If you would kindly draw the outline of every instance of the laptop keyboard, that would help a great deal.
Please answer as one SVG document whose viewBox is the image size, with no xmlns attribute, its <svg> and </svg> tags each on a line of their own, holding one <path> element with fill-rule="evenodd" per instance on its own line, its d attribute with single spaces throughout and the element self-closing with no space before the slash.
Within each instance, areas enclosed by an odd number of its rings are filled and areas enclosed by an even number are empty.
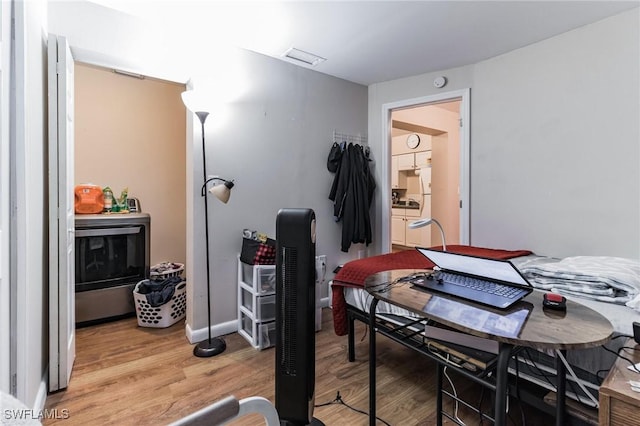
<svg viewBox="0 0 640 426">
<path fill-rule="evenodd" d="M 458 285 L 462 287 L 470 288 L 476 290 L 491 294 L 495 294 L 509 298 L 513 298 L 518 296 L 523 293 L 521 289 L 476 278 L 453 274 L 444 272 L 440 272 L 437 277 L 450 284 Z"/>
</svg>

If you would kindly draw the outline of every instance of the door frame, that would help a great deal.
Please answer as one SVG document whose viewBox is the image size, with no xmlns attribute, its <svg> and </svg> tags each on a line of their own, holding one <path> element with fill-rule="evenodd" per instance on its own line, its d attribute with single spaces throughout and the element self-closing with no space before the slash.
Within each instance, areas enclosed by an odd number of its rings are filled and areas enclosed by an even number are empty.
<svg viewBox="0 0 640 426">
<path fill-rule="evenodd" d="M 167 75 L 142 68 L 138 69 L 128 67 L 118 63 L 117 58 L 116 59 L 98 52 L 82 49 L 76 51 L 76 48 L 70 44 L 70 48 L 73 56 L 74 63 L 81 63 L 109 69 L 117 69 L 126 72 L 143 75 L 184 85 L 190 88 L 193 84 L 190 77 L 186 79 L 173 75 Z M 193 132 L 190 132 L 189 124 L 191 120 L 187 120 L 187 135 L 185 135 L 185 142 L 187 145 L 187 160 L 186 169 L 190 170 L 193 160 L 191 159 L 192 153 Z M 187 229 L 192 227 L 189 219 L 193 213 L 193 199 L 194 195 L 188 190 L 191 187 L 189 179 L 190 174 L 187 174 Z M 193 240 L 192 235 L 187 237 L 187 263 L 192 264 L 189 257 L 190 247 L 189 242 Z M 192 293 L 191 286 L 187 285 L 187 297 Z M 185 326 L 185 334 L 187 334 L 188 322 Z M 48 363 L 52 361 L 51 355 L 48 356 Z M 186 314 L 189 315 L 189 307 Z M 189 272 L 187 272 L 187 279 L 189 276 Z"/>
<path fill-rule="evenodd" d="M 10 153 L 10 77 L 11 19 L 11 3 L 4 1 L 0 4 L 0 35 L 2 42 L 0 46 L 0 182 L 0 392 L 11 393 L 12 356 L 11 333 L 15 325 L 11 318 L 11 304 L 10 255 L 10 173 L 11 163 L 9 159 Z"/>
<path fill-rule="evenodd" d="M 382 227 L 382 249 L 391 252 L 391 191 L 387 191 L 386 188 L 391 188 L 391 150 L 392 112 L 394 110 L 448 102 L 449 101 L 460 100 L 460 161 L 459 165 L 460 181 L 460 244 L 468 245 L 470 240 L 470 101 L 470 88 L 458 90 L 386 103 L 382 105 L 382 120 L 381 133 L 383 166 L 382 173 L 381 195 L 382 211 L 381 221 Z"/>
</svg>

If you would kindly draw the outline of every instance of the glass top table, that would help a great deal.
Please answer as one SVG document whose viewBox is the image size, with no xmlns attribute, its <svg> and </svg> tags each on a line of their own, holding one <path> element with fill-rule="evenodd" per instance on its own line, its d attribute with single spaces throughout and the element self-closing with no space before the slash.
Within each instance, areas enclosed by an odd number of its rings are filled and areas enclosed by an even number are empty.
<svg viewBox="0 0 640 426">
<path fill-rule="evenodd" d="M 499 342 L 500 348 L 496 365 L 496 389 L 495 421 L 497 425 L 505 424 L 506 418 L 505 412 L 508 369 L 508 364 L 514 348 L 527 347 L 542 350 L 557 350 L 556 363 L 558 386 L 557 394 L 556 425 L 564 424 L 565 365 L 559 358 L 567 350 L 593 347 L 603 345 L 611 339 L 614 330 L 610 322 L 599 313 L 579 303 L 568 300 L 566 311 L 551 310 L 542 306 L 544 292 L 537 289 L 507 310 L 493 308 L 462 299 L 413 286 L 407 277 L 430 273 L 430 270 L 403 269 L 379 272 L 368 277 L 365 281 L 365 289 L 372 297 L 369 313 L 370 341 L 370 419 L 375 423 L 375 333 L 380 332 L 375 312 L 378 303 L 382 301 L 405 309 L 415 314 L 458 331 Z"/>
</svg>

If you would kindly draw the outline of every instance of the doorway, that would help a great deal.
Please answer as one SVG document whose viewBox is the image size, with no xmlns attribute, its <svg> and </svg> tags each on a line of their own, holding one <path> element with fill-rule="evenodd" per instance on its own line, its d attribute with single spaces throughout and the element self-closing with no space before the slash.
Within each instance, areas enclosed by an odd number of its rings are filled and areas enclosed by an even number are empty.
<svg viewBox="0 0 640 426">
<path fill-rule="evenodd" d="M 75 76 L 76 127 L 75 132 L 75 168 L 76 184 L 90 183 L 111 188 L 115 197 L 119 197 L 124 189 L 128 190 L 128 197 L 138 199 L 141 211 L 151 215 L 151 265 L 167 261 L 186 264 L 186 157 L 187 153 L 185 108 L 180 95 L 185 90 L 185 84 L 128 72 L 123 72 L 77 61 Z"/>
<path fill-rule="evenodd" d="M 186 218 L 187 214 L 186 189 L 187 152 L 186 135 L 186 114 L 180 95 L 185 89 L 185 84 L 129 73 L 119 73 L 112 69 L 78 61 L 75 65 L 74 87 L 75 125 L 73 129 L 75 154 L 73 169 L 76 178 L 72 185 L 91 183 L 103 188 L 109 186 L 117 196 L 127 189 L 129 197 L 138 198 L 140 210 L 152 216 L 151 233 L 151 264 L 168 261 L 186 264 Z M 70 258 L 71 268 L 75 268 L 74 258 Z"/>
<path fill-rule="evenodd" d="M 411 230 L 408 226 L 413 221 L 427 217 L 436 219 L 442 226 L 447 244 L 469 244 L 469 136 L 470 94 L 469 88 L 426 97 L 404 100 L 383 105 L 383 156 L 388 159 L 389 165 L 382 195 L 383 206 L 390 206 L 382 209 L 383 245 L 390 251 L 412 248 L 416 246 L 437 246 L 442 244 L 441 234 L 435 225 Z"/>
<path fill-rule="evenodd" d="M 416 246 L 430 247 L 443 245 L 442 236 L 448 244 L 459 244 L 460 237 L 459 200 L 459 141 L 460 99 L 451 101 L 410 107 L 393 110 L 391 114 L 392 123 L 391 138 L 392 173 L 391 180 L 392 202 L 391 233 L 392 251 L 411 249 Z M 430 218 L 438 222 L 431 225 L 414 229 L 409 225 L 420 218 Z M 442 233 L 435 230 L 433 226 L 442 226 Z"/>
</svg>

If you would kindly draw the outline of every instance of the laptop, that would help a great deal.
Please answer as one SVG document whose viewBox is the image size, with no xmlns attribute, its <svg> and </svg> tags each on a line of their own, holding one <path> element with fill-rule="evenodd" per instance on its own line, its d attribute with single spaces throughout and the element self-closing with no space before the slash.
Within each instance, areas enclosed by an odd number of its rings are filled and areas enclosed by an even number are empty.
<svg viewBox="0 0 640 426">
<path fill-rule="evenodd" d="M 433 262 L 436 266 L 434 274 L 427 276 L 419 276 L 409 281 L 415 286 L 458 297 L 500 309 L 506 309 L 526 296 L 534 289 L 531 285 L 512 263 L 506 260 L 498 260 L 416 247 L 419 252 Z"/>
</svg>

